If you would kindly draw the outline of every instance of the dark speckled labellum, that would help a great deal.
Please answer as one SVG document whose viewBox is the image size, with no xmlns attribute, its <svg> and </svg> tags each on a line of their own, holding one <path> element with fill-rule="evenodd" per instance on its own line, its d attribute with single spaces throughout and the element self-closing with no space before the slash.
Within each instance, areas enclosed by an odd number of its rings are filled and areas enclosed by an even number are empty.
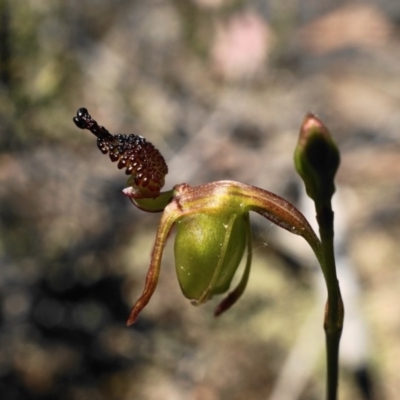
<svg viewBox="0 0 400 400">
<path fill-rule="evenodd" d="M 104 154 L 109 154 L 110 159 L 114 162 L 118 162 L 118 169 L 125 169 L 125 173 L 131 176 L 128 182 L 135 191 L 137 197 L 144 198 L 154 198 L 158 196 L 163 185 L 165 176 L 168 172 L 168 168 L 163 157 L 155 147 L 141 136 L 133 134 L 126 135 L 122 134 L 113 135 L 105 128 L 99 125 L 91 116 L 86 108 L 80 108 L 73 120 L 77 127 L 88 130 L 94 134 L 97 138 L 97 145 L 100 151 Z"/>
</svg>

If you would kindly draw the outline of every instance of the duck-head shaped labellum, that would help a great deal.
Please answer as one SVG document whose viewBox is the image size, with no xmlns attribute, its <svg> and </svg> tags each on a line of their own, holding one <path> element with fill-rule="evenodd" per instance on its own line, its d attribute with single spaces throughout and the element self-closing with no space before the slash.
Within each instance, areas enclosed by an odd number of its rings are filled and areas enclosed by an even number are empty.
<svg viewBox="0 0 400 400">
<path fill-rule="evenodd" d="M 100 151 L 104 154 L 109 153 L 110 159 L 114 162 L 118 162 L 118 169 L 125 169 L 125 173 L 130 176 L 128 183 L 134 190 L 134 196 L 141 198 L 154 198 L 158 196 L 163 185 L 165 176 L 168 172 L 168 168 L 163 157 L 160 153 L 151 143 L 146 141 L 142 136 L 131 134 L 127 135 L 123 134 L 113 135 L 104 126 L 99 126 L 95 120 L 91 117 L 86 108 L 80 108 L 73 120 L 77 127 L 91 131 L 97 138 L 97 145 Z"/>
</svg>

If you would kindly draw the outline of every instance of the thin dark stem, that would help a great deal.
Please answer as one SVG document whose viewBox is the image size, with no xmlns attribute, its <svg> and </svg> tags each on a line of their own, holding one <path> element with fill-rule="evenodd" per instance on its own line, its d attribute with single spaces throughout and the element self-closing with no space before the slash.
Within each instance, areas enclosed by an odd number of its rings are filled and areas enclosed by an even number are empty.
<svg viewBox="0 0 400 400">
<path fill-rule="evenodd" d="M 330 204 L 325 204 L 317 208 L 317 219 L 319 224 L 323 255 L 324 264 L 324 276 L 327 284 L 328 296 L 325 315 L 324 328 L 326 337 L 327 355 L 327 387 L 326 400 L 336 400 L 337 398 L 339 362 L 338 364 L 339 352 L 339 344 L 343 326 L 344 310 L 337 277 L 334 253 L 334 227 L 333 229 L 334 214 Z"/>
<path fill-rule="evenodd" d="M 338 385 L 339 365 L 338 357 L 339 353 L 340 334 L 331 334 L 326 331 L 326 338 L 327 360 L 327 376 L 326 399 L 329 400 L 336 400 L 337 398 Z"/>
</svg>

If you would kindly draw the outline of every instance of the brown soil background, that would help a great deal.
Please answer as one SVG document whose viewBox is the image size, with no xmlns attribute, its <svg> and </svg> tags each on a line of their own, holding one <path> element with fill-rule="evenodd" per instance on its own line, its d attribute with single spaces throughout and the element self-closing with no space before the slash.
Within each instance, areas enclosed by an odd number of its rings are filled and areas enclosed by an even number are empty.
<svg viewBox="0 0 400 400">
<path fill-rule="evenodd" d="M 141 133 L 163 153 L 170 168 L 165 188 L 181 182 L 197 184 L 226 178 L 256 185 L 287 197 L 297 180 L 292 161 L 299 128 L 306 111 L 316 112 L 329 128 L 341 149 L 342 163 L 336 182 L 348 195 L 342 206 L 347 218 L 347 250 L 360 286 L 359 310 L 366 322 L 368 340 L 366 364 L 374 382 L 376 399 L 396 400 L 400 391 L 400 321 L 398 309 L 400 294 L 400 3 L 388 0 L 363 2 L 302 1 L 170 1 L 18 2 L 0 1 L 0 375 L 0 398 L 7 400 L 31 399 L 100 400 L 170 400 L 269 399 L 303 328 L 311 341 L 309 366 L 297 399 L 322 399 L 324 394 L 323 305 L 316 293 L 315 274 L 298 260 L 287 261 L 276 228 L 260 218 L 253 218 L 255 261 L 247 292 L 231 311 L 215 321 L 211 313 L 217 301 L 195 308 L 181 295 L 174 272 L 172 237 L 166 250 L 159 287 L 134 328 L 123 325 L 133 302 L 142 290 L 159 215 L 139 212 L 121 193 L 127 178 L 96 149 L 94 137 L 75 128 L 72 118 L 79 107 L 86 106 L 94 117 L 113 133 Z M 340 399 L 363 399 L 350 366 L 341 369 Z M 317 323 L 305 326 L 314 309 Z M 292 238 L 288 235 L 284 248 L 292 247 Z M 307 359 L 297 369 L 305 372 Z"/>
</svg>

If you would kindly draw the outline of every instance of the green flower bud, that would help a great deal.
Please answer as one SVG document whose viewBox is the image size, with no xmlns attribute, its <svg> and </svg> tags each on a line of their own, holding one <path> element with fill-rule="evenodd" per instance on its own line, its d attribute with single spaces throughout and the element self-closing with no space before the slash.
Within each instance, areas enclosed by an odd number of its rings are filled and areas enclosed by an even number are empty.
<svg viewBox="0 0 400 400">
<path fill-rule="evenodd" d="M 299 138 L 294 157 L 297 171 L 303 180 L 305 184 L 307 194 L 311 198 L 318 204 L 326 204 L 330 201 L 335 191 L 334 178 L 340 163 L 340 157 L 338 149 L 328 130 L 322 122 L 314 115 L 310 113 L 306 115 L 301 128 Z"/>
<path fill-rule="evenodd" d="M 247 231 L 246 226 L 247 219 L 241 213 L 225 213 L 222 208 L 217 211 L 211 211 L 207 214 L 201 212 L 183 217 L 176 222 L 177 228 L 177 233 L 175 241 L 175 259 L 176 271 L 183 294 L 195 304 L 202 304 L 214 295 L 225 293 L 229 288 L 234 275 L 242 259 L 247 242 L 246 235 Z"/>
</svg>

